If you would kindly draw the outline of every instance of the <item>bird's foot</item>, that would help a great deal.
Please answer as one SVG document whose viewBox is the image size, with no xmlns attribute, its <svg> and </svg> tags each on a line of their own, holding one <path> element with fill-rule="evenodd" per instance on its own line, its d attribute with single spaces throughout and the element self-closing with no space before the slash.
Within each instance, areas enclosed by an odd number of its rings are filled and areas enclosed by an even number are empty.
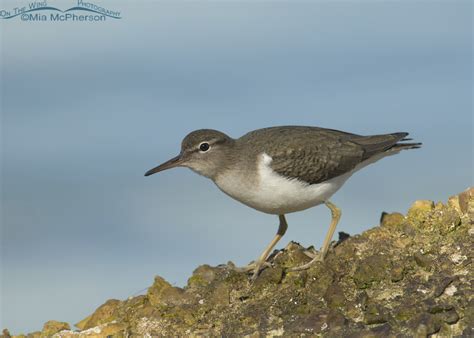
<svg viewBox="0 0 474 338">
<path fill-rule="evenodd" d="M 228 267 L 235 271 L 247 273 L 248 272 L 253 271 L 252 277 L 251 278 L 253 282 L 256 278 L 257 278 L 259 274 L 264 268 L 271 267 L 271 263 L 264 261 L 254 261 L 249 264 L 245 266 L 241 267 L 237 267 L 233 264 L 228 264 Z"/>
<path fill-rule="evenodd" d="M 305 251 L 304 253 L 309 257 L 313 259 L 309 262 L 303 265 L 295 267 L 288 269 L 288 272 L 292 272 L 305 270 L 311 267 L 314 263 L 318 262 L 322 262 L 324 259 L 324 255 L 320 252 L 313 252 Z"/>
</svg>

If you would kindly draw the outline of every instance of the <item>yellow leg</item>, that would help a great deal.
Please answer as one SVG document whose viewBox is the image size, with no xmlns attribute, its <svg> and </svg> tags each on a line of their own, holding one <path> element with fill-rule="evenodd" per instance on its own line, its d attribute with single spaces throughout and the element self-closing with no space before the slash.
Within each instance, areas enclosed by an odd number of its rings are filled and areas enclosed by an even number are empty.
<svg viewBox="0 0 474 338">
<path fill-rule="evenodd" d="M 254 274 L 252 278 L 254 279 L 257 277 L 260 270 L 261 265 L 264 263 L 274 247 L 283 236 L 286 232 L 288 226 L 284 215 L 279 215 L 279 221 L 280 219 L 279 227 L 277 233 L 270 243 L 266 248 L 259 258 L 258 258 L 256 266 L 254 270 Z"/>
<path fill-rule="evenodd" d="M 316 256 L 308 263 L 301 266 L 289 269 L 289 271 L 298 271 L 308 269 L 311 265 L 317 261 L 323 261 L 328 251 L 331 240 L 337 225 L 340 219 L 341 215 L 341 211 L 339 208 L 329 201 L 325 201 L 325 205 L 331 210 L 332 218 L 330 226 L 325 238 L 323 244 L 320 254 Z"/>
<path fill-rule="evenodd" d="M 286 231 L 288 226 L 284 215 L 279 215 L 279 221 L 280 219 L 279 227 L 277 233 L 270 243 L 256 261 L 252 263 L 247 266 L 241 268 L 237 268 L 238 271 L 249 271 L 254 270 L 253 274 L 252 279 L 255 280 L 259 273 L 262 267 L 266 265 L 266 260 L 269 255 L 277 243 L 282 238 Z"/>
</svg>

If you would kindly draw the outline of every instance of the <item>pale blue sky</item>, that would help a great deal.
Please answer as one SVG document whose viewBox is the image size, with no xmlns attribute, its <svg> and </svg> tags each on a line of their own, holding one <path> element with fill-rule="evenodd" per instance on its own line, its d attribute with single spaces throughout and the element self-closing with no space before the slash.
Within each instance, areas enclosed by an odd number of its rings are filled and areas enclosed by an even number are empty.
<svg viewBox="0 0 474 338">
<path fill-rule="evenodd" d="M 356 234 L 377 224 L 382 211 L 405 211 L 414 199 L 443 200 L 473 184 L 472 140 L 472 5 L 470 1 L 312 2 L 136 2 L 96 1 L 100 5 L 121 11 L 124 19 L 97 23 L 1 21 L 2 146 L 1 325 L 16 333 L 38 330 L 49 318 L 76 323 L 109 298 L 123 299 L 149 286 L 157 273 L 176 285 L 183 285 L 197 265 L 207 263 L 215 265 L 231 260 L 241 265 L 255 259 L 277 230 L 277 217 L 256 212 L 223 195 L 211 182 L 183 168 L 144 178 L 143 172 L 177 154 L 182 137 L 197 128 L 216 128 L 236 137 L 256 128 L 287 124 L 323 126 L 363 134 L 407 131 L 425 147 L 385 159 L 353 176 L 332 200 L 342 208 L 343 214 L 338 230 Z M 320 247 L 331 215 L 323 206 L 288 216 L 289 230 L 278 247 L 283 247 L 291 240 Z M 73 7 L 74 1 L 47 1 L 60 8 Z M 3 1 L 0 7 L 13 7 L 13 1 Z"/>
</svg>

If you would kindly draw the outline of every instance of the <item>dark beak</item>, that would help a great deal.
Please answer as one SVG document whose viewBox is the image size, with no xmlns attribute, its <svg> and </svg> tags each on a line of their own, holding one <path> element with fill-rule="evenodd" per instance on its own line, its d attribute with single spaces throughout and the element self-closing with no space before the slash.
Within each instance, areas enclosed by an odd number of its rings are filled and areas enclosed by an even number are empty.
<svg viewBox="0 0 474 338">
<path fill-rule="evenodd" d="M 170 169 L 178 166 L 182 163 L 181 156 L 182 155 L 179 155 L 175 157 L 150 170 L 145 173 L 145 176 L 148 176 L 164 170 Z"/>
</svg>

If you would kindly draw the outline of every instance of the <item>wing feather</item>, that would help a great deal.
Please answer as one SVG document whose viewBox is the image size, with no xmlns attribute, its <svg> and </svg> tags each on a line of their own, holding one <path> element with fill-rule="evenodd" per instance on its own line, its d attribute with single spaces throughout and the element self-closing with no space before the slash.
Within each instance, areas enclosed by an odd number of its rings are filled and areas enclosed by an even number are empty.
<svg viewBox="0 0 474 338">
<path fill-rule="evenodd" d="M 310 184 L 317 184 L 352 171 L 358 164 L 392 148 L 410 149 L 420 147 L 420 143 L 397 143 L 404 140 L 408 133 L 402 132 L 389 134 L 365 136 L 335 130 L 316 127 L 292 126 L 284 126 L 261 129 L 245 134 L 239 141 L 243 143 L 251 144 L 256 156 L 264 152 L 272 158 L 270 166 L 273 170 L 283 176 L 300 180 Z M 266 142 L 270 139 L 270 143 Z"/>
</svg>

